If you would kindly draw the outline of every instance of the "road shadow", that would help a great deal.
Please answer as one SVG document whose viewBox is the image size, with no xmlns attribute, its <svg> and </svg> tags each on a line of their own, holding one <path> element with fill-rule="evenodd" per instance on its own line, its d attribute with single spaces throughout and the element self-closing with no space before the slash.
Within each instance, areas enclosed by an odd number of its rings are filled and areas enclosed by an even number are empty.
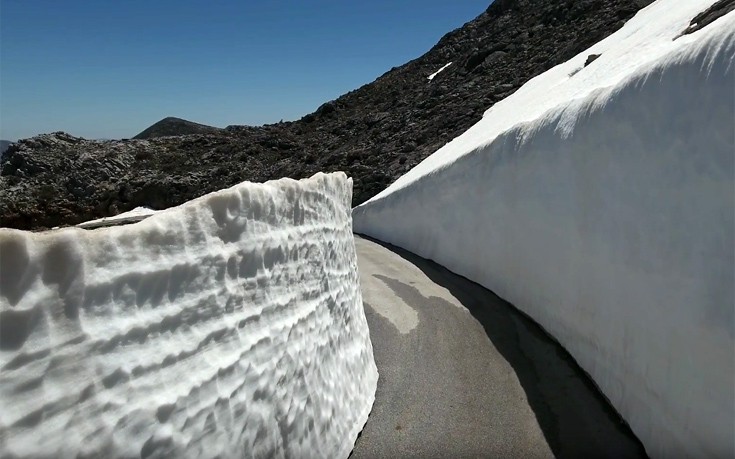
<svg viewBox="0 0 735 459">
<path fill-rule="evenodd" d="M 599 457 L 647 457 L 644 447 L 627 424 L 588 375 L 556 340 L 528 316 L 484 287 L 452 272 L 440 265 L 400 248 L 364 235 L 357 236 L 384 247 L 418 268 L 432 281 L 448 290 L 482 326 L 493 345 L 514 370 L 548 444 L 557 458 Z"/>
</svg>

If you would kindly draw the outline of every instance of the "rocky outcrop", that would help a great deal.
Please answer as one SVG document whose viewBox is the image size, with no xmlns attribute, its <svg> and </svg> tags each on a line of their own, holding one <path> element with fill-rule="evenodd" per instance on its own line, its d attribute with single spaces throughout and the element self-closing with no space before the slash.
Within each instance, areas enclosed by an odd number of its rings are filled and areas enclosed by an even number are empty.
<svg viewBox="0 0 735 459">
<path fill-rule="evenodd" d="M 719 0 L 707 9 L 693 18 L 689 26 L 683 33 L 683 35 L 690 34 L 704 28 L 715 20 L 734 10 L 735 10 L 735 0 Z"/>
<path fill-rule="evenodd" d="M 10 141 L 4 140 L 0 140 L 0 157 L 2 156 L 9 147 L 12 142 Z"/>
<path fill-rule="evenodd" d="M 572 57 L 621 27 L 647 0 L 496 0 L 482 15 L 446 35 L 424 55 L 379 77 L 376 81 L 326 103 L 300 120 L 257 127 L 235 125 L 212 133 L 122 141 L 88 141 L 57 132 L 16 143 L 0 163 L 0 225 L 26 229 L 37 229 L 74 224 L 88 219 L 108 216 L 140 206 L 158 209 L 174 205 L 244 180 L 260 181 L 281 177 L 304 178 L 318 171 L 344 171 L 354 179 L 353 205 L 364 202 L 481 118 L 484 111 L 513 92 L 531 78 Z M 450 62 L 454 62 L 431 80 L 426 78 Z"/>
</svg>

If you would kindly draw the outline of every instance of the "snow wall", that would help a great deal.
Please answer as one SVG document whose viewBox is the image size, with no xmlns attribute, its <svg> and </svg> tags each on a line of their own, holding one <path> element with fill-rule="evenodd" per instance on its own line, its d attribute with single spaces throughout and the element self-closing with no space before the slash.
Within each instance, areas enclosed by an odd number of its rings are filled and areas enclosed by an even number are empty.
<svg viewBox="0 0 735 459">
<path fill-rule="evenodd" d="M 417 174 L 353 210 L 354 231 L 400 246 L 482 284 L 531 316 L 561 343 L 589 373 L 644 444 L 649 454 L 658 457 L 733 457 L 734 407 L 735 209 L 735 30 L 732 13 L 729 24 L 652 65 L 638 70 L 615 86 L 603 88 L 545 113 L 537 121 L 521 123 L 450 161 L 439 157 L 440 166 L 425 175 Z M 482 136 L 482 122 L 471 135 Z"/>
<path fill-rule="evenodd" d="M 243 183 L 161 212 L 137 224 L 89 231 L 75 228 L 39 233 L 0 229 L 0 456 L 36 457 L 151 457 L 348 457 L 374 401 L 377 373 L 360 294 L 350 211 L 352 183 L 342 172 L 299 181 L 286 179 L 260 184 Z"/>
</svg>

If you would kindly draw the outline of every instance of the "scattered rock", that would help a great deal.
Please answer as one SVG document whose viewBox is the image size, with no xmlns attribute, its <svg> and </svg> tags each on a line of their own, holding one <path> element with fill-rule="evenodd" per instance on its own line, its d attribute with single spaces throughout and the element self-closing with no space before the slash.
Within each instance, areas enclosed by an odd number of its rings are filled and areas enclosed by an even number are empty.
<svg viewBox="0 0 735 459">
<path fill-rule="evenodd" d="M 590 54 L 586 60 L 584 66 L 585 67 L 586 67 L 596 60 L 598 58 L 602 55 L 600 54 Z"/>
</svg>

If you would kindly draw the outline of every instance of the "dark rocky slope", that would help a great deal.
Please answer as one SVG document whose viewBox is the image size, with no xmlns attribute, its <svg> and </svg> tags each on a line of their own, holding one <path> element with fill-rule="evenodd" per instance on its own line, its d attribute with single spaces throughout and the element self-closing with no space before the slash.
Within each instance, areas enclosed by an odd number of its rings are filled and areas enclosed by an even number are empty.
<svg viewBox="0 0 735 459">
<path fill-rule="evenodd" d="M 10 141 L 4 140 L 0 140 L 0 157 L 2 157 L 2 156 L 9 147 L 12 142 Z"/>
<path fill-rule="evenodd" d="M 77 223 L 92 218 L 107 216 L 139 206 L 165 208 L 244 180 L 261 181 L 284 176 L 303 178 L 319 171 L 343 170 L 355 179 L 354 204 L 359 204 L 385 188 L 391 182 L 480 119 L 484 110 L 512 93 L 531 78 L 577 54 L 614 31 L 650 0 L 496 0 L 481 16 L 444 36 L 428 53 L 381 76 L 377 80 L 325 104 L 301 120 L 258 127 L 232 126 L 213 133 L 137 140 L 95 142 L 60 133 L 46 134 L 14 144 L 0 163 L 0 225 L 25 229 L 38 229 Z M 426 77 L 449 62 L 454 62 L 431 81 Z"/>
<path fill-rule="evenodd" d="M 134 137 L 134 139 L 149 139 L 158 137 L 187 135 L 198 134 L 217 134 L 222 129 L 172 117 L 167 117 L 149 127 Z"/>
</svg>

